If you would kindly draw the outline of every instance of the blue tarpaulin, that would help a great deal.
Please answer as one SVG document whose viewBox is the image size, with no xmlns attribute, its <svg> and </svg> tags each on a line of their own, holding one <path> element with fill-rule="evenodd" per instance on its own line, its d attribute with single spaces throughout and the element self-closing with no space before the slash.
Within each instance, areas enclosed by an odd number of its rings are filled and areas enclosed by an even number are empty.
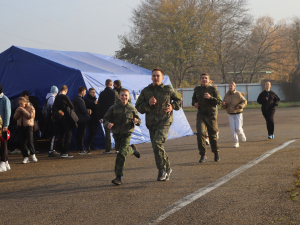
<svg viewBox="0 0 300 225">
<path fill-rule="evenodd" d="M 52 85 L 56 85 L 59 89 L 63 85 L 67 85 L 69 89 L 67 94 L 72 101 L 78 93 L 78 86 L 84 86 L 88 89 L 92 87 L 96 89 L 97 96 L 105 87 L 105 83 L 106 79 L 117 80 L 121 80 L 122 86 L 130 91 L 133 105 L 141 90 L 151 83 L 151 71 L 115 58 L 114 57 L 85 52 L 73 52 L 50 50 L 37 49 L 12 46 L 8 49 L 0 54 L 0 83 L 3 87 L 4 93 L 11 99 L 15 99 L 21 96 L 22 91 L 27 90 L 30 94 L 38 98 L 41 108 L 44 103 Z M 169 133 L 169 139 L 176 138 L 184 136 L 193 135 L 192 130 L 187 120 L 183 111 L 174 111 L 174 120 Z M 149 132 L 145 125 L 145 115 L 140 115 L 142 120 L 141 127 L 136 127 L 132 136 L 131 143 L 136 144 L 150 141 Z M 104 147 L 104 135 L 100 125 L 95 141 L 96 147 Z M 166 76 L 162 83 L 171 85 L 170 78 Z"/>
</svg>

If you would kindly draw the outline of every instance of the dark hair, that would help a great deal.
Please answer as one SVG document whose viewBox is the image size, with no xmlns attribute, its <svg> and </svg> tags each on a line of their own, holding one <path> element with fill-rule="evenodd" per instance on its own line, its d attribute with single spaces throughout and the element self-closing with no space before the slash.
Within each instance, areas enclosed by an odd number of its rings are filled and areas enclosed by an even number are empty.
<svg viewBox="0 0 300 225">
<path fill-rule="evenodd" d="M 25 95 L 28 96 L 30 95 L 28 91 L 24 90 L 26 91 L 24 91 L 20 94 L 24 97 Z"/>
<path fill-rule="evenodd" d="M 207 73 L 203 73 L 202 72 L 201 77 L 204 76 L 208 76 L 210 79 L 210 75 Z"/>
<path fill-rule="evenodd" d="M 89 88 L 89 92 L 95 90 L 94 88 Z"/>
<path fill-rule="evenodd" d="M 124 88 L 120 90 L 120 94 L 122 92 L 128 92 L 129 94 L 129 90 Z"/>
<path fill-rule="evenodd" d="M 106 86 L 111 84 L 112 82 L 112 80 L 111 79 L 107 79 L 105 83 Z"/>
<path fill-rule="evenodd" d="M 78 93 L 80 93 L 88 89 L 85 88 L 87 87 L 82 87 L 82 86 L 78 88 Z"/>
<path fill-rule="evenodd" d="M 68 91 L 68 87 L 65 85 L 63 85 L 60 89 L 60 91 Z"/>
<path fill-rule="evenodd" d="M 163 74 L 162 75 L 164 74 L 162 70 L 159 68 L 155 68 L 152 70 L 152 74 L 154 71 L 159 71 Z"/>
<path fill-rule="evenodd" d="M 115 84 L 118 86 L 121 86 L 121 81 L 119 80 L 115 80 L 114 83 Z"/>
</svg>

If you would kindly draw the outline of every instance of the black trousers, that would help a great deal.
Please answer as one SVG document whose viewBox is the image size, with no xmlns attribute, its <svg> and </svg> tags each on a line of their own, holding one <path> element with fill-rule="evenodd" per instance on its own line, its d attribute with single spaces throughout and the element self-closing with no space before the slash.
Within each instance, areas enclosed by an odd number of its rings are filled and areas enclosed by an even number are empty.
<svg viewBox="0 0 300 225">
<path fill-rule="evenodd" d="M 86 148 L 89 149 L 94 145 L 94 139 L 96 135 L 97 131 L 97 129 L 99 122 L 97 121 L 91 121 L 87 123 L 87 124 L 89 131 L 89 135 L 87 140 L 87 144 Z"/>
<path fill-rule="evenodd" d="M 273 111 L 263 112 L 262 113 L 266 121 L 267 129 L 268 131 L 268 135 L 273 135 L 274 133 L 274 118 L 275 110 L 271 110 Z"/>
<path fill-rule="evenodd" d="M 0 161 L 4 162 L 8 161 L 8 152 L 7 145 L 7 141 L 3 142 L 5 141 L 0 141 L 0 159 L 1 157 Z"/>
<path fill-rule="evenodd" d="M 23 157 L 28 157 L 28 150 L 29 150 L 31 155 L 32 155 L 35 153 L 33 152 L 34 148 L 33 131 L 33 126 L 26 126 L 28 127 L 20 126 L 22 127 L 18 127 L 19 134 L 19 138 L 21 149 L 21 150 Z"/>
<path fill-rule="evenodd" d="M 57 125 L 57 129 L 59 137 L 58 142 L 58 146 L 61 154 L 67 154 L 67 152 L 69 148 L 72 136 L 72 130 L 71 126 L 65 118 L 64 118 L 59 121 L 58 121 L 56 125 Z"/>
<path fill-rule="evenodd" d="M 87 123 L 78 123 L 77 136 L 76 140 L 77 142 L 77 147 L 79 151 L 85 150 L 84 149 L 84 139 L 86 135 L 86 127 Z"/>
<path fill-rule="evenodd" d="M 106 151 L 111 151 L 111 129 L 105 128 L 104 127 L 105 131 L 105 147 Z M 116 145 L 116 149 L 117 151 L 117 147 Z"/>
</svg>

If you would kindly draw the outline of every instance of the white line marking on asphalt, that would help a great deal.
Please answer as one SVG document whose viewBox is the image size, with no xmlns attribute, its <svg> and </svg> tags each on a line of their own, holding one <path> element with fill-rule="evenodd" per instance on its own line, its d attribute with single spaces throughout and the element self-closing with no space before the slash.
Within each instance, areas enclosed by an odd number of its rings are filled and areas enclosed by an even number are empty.
<svg viewBox="0 0 300 225">
<path fill-rule="evenodd" d="M 155 220 L 149 223 L 149 225 L 153 225 L 158 223 L 160 222 L 181 209 L 187 205 L 193 202 L 206 194 L 232 179 L 233 178 L 242 173 L 248 169 L 262 161 L 281 149 L 284 148 L 296 140 L 293 140 L 286 142 L 279 146 L 273 149 L 266 152 L 257 158 L 245 165 L 240 167 L 232 172 L 223 177 L 216 181 L 204 187 L 185 197 L 171 205 L 166 208 L 168 211 Z"/>
</svg>

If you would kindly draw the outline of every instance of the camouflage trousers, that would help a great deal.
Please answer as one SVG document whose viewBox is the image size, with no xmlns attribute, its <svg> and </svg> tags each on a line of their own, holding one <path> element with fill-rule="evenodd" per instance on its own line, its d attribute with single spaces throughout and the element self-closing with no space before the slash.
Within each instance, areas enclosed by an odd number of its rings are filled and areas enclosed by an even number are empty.
<svg viewBox="0 0 300 225">
<path fill-rule="evenodd" d="M 115 141 L 115 146 L 117 150 L 118 148 L 119 153 L 117 155 L 115 165 L 115 172 L 116 176 L 123 176 L 123 171 L 125 166 L 125 162 L 126 158 L 134 153 L 134 151 L 130 145 L 129 147 L 131 137 L 131 133 L 127 133 L 125 134 L 113 134 L 113 137 Z"/>
<path fill-rule="evenodd" d="M 210 116 L 202 115 L 201 113 L 197 113 L 197 122 L 196 126 L 197 130 L 197 138 L 199 153 L 201 155 L 205 155 L 206 153 L 206 143 L 205 136 L 206 138 L 206 133 L 208 133 L 208 135 L 211 147 L 213 153 L 217 153 L 219 151 L 218 148 L 217 132 L 218 132 L 217 116 Z"/>
<path fill-rule="evenodd" d="M 170 164 L 167 153 L 166 153 L 164 149 L 164 145 L 163 145 L 167 139 L 169 131 L 170 126 L 160 126 L 155 129 L 149 129 L 150 137 L 155 157 L 156 165 L 159 171 L 160 170 L 165 170 L 165 171 L 170 169 Z"/>
</svg>

